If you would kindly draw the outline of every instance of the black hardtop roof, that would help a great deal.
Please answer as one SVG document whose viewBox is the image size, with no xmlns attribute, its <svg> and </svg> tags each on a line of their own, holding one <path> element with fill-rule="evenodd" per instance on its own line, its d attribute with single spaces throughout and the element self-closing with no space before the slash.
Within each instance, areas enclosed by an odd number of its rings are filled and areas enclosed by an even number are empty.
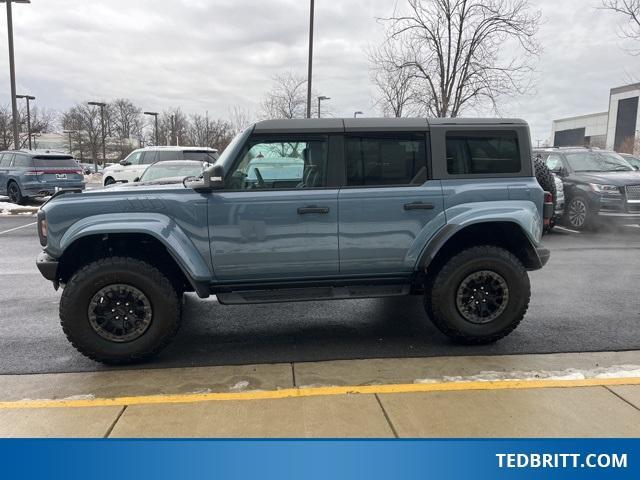
<svg viewBox="0 0 640 480">
<path fill-rule="evenodd" d="M 267 120 L 257 122 L 254 126 L 254 133 L 279 133 L 283 132 L 296 133 L 307 133 L 316 131 L 331 132 L 358 131 L 378 131 L 383 130 L 396 131 L 420 131 L 429 130 L 431 126 L 451 125 L 470 126 L 499 126 L 508 125 L 527 126 L 526 122 L 520 119 L 458 118 L 320 118 L 322 119 L 313 118 L 309 119 L 289 119 Z"/>
</svg>

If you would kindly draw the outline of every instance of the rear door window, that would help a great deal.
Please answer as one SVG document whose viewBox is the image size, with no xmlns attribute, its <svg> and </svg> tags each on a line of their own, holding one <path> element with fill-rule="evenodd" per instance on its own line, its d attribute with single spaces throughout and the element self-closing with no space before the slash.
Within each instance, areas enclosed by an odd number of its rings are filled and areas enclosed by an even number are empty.
<svg viewBox="0 0 640 480">
<path fill-rule="evenodd" d="M 493 134 L 484 134 L 458 132 L 447 134 L 446 140 L 447 170 L 450 175 L 486 175 L 519 173 L 522 169 L 519 145 L 516 132 L 497 132 Z"/>
<path fill-rule="evenodd" d="M 217 158 L 217 154 L 215 152 L 203 151 L 183 151 L 183 156 L 185 160 L 192 160 L 211 163 L 215 162 Z"/>
<path fill-rule="evenodd" d="M 391 136 L 374 134 L 359 136 L 348 136 L 346 140 L 346 164 L 347 186 L 421 185 L 427 180 L 427 171 L 425 145 L 425 136 L 417 134 L 400 134 Z"/>
<path fill-rule="evenodd" d="M 165 150 L 161 150 L 163 151 L 158 151 L 155 158 L 155 161 L 178 160 L 182 159 L 182 152 L 177 151 Z"/>
</svg>

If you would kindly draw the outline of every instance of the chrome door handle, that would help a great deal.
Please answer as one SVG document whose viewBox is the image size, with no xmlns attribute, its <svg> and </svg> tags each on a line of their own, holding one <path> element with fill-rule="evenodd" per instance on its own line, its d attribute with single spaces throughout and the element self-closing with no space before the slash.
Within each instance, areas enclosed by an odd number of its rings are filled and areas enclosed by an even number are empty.
<svg viewBox="0 0 640 480">
<path fill-rule="evenodd" d="M 413 210 L 432 210 L 435 208 L 433 204 L 429 203 L 418 202 L 414 202 L 412 203 L 408 203 L 404 205 L 404 210 L 408 211 Z"/>
<path fill-rule="evenodd" d="M 328 214 L 330 210 L 328 207 L 323 207 L 310 206 L 306 207 L 302 207 L 297 209 L 297 213 L 301 215 L 308 214 Z"/>
</svg>

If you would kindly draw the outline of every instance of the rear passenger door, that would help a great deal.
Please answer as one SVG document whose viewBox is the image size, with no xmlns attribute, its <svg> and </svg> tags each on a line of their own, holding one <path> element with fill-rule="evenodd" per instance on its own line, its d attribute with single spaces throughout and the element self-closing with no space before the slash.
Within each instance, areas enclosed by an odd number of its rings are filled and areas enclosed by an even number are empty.
<svg viewBox="0 0 640 480">
<path fill-rule="evenodd" d="M 345 138 L 345 156 L 346 184 L 339 192 L 339 225 L 340 275 L 407 274 L 412 272 L 424 245 L 433 234 L 445 224 L 442 189 L 440 182 L 429 179 L 428 156 L 428 135 L 423 132 L 365 133 L 347 132 Z"/>
</svg>

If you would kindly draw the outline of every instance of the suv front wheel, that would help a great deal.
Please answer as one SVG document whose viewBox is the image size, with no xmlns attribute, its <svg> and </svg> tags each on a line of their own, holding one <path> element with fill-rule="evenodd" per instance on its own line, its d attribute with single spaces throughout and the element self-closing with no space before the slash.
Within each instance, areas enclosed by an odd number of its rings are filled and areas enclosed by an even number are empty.
<svg viewBox="0 0 640 480">
<path fill-rule="evenodd" d="M 181 303 L 175 289 L 167 277 L 152 265 L 138 259 L 122 257 L 112 257 L 98 260 L 88 264 L 75 273 L 65 287 L 60 304 L 60 317 L 62 328 L 69 340 L 80 353 L 96 361 L 112 364 L 123 364 L 141 361 L 153 356 L 165 347 L 177 332 L 181 322 Z"/>
<path fill-rule="evenodd" d="M 530 285 L 527 273 L 519 259 L 505 249 L 494 246 L 480 246 L 465 250 L 450 258 L 435 275 L 431 276 L 426 286 L 425 297 L 425 308 L 429 317 L 439 330 L 457 343 L 468 344 L 485 344 L 494 342 L 508 335 L 519 325 L 527 310 L 530 298 Z"/>
</svg>

